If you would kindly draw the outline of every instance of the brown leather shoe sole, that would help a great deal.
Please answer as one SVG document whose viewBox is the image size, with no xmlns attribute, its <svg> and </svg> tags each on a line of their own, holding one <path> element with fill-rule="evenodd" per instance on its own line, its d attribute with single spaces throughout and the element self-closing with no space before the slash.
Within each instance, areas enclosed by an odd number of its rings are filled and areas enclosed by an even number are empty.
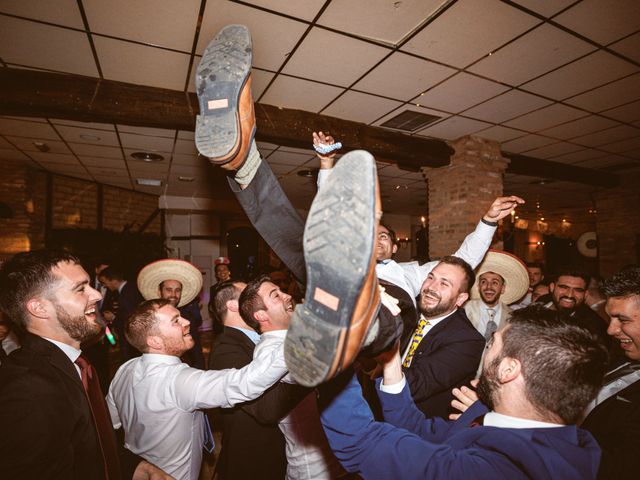
<svg viewBox="0 0 640 480">
<path fill-rule="evenodd" d="M 199 100 L 200 112 L 196 120 L 195 140 L 198 151 L 215 164 L 226 164 L 235 160 L 234 164 L 242 164 L 246 156 L 255 131 L 255 121 L 250 79 L 252 56 L 252 47 L 250 34 L 247 28 L 241 25 L 229 25 L 221 30 L 209 44 L 206 49 L 196 71 L 196 90 Z M 242 152 L 244 145 L 244 156 Z"/>
<path fill-rule="evenodd" d="M 352 363 L 359 352 L 372 319 L 376 316 L 380 305 L 378 283 L 375 273 L 375 233 L 381 213 L 379 190 L 374 159 L 367 151 L 354 151 L 343 156 L 315 198 L 308 215 L 304 235 L 304 245 L 307 279 L 306 296 L 303 304 L 297 306 L 292 317 L 285 342 L 285 361 L 296 382 L 306 386 L 314 386 L 334 376 Z"/>
</svg>

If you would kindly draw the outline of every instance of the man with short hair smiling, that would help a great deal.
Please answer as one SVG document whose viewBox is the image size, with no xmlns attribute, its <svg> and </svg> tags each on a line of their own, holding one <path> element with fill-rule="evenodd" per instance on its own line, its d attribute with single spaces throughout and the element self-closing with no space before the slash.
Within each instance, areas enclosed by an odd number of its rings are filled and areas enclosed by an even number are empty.
<svg viewBox="0 0 640 480">
<path fill-rule="evenodd" d="M 606 310 L 611 319 L 607 332 L 620 346 L 624 352 L 627 361 L 615 366 L 605 377 L 604 384 L 597 397 L 587 408 L 587 415 L 581 427 L 592 433 L 602 448 L 603 452 L 599 473 L 599 479 L 631 480 L 637 478 L 640 467 L 640 457 L 637 450 L 640 443 L 640 267 L 631 267 L 620 272 L 612 278 L 604 282 L 603 291 L 607 297 Z"/>
<path fill-rule="evenodd" d="M 454 256 L 445 256 L 429 273 L 423 284 L 419 300 L 420 320 L 402 356 L 402 364 L 414 400 L 418 408 L 430 417 L 437 416 L 446 418 L 449 411 L 453 388 L 467 383 L 475 376 L 485 344 L 484 338 L 472 325 L 461 307 L 468 299 L 470 290 L 475 280 L 474 272 L 464 260 Z"/>
<path fill-rule="evenodd" d="M 143 302 L 133 312 L 126 325 L 126 337 L 143 355 L 122 365 L 112 381 L 107 400 L 114 428 L 124 428 L 126 445 L 135 453 L 155 463 L 177 479 L 196 480 L 199 476 L 203 447 L 212 448 L 213 437 L 201 408 L 227 407 L 256 398 L 285 374 L 287 370 L 282 349 L 273 349 L 269 358 L 261 362 L 253 362 L 240 370 L 204 371 L 193 368 L 181 362 L 180 357 L 193 346 L 194 342 L 189 332 L 189 323 L 168 300 L 156 299 Z"/>
</svg>

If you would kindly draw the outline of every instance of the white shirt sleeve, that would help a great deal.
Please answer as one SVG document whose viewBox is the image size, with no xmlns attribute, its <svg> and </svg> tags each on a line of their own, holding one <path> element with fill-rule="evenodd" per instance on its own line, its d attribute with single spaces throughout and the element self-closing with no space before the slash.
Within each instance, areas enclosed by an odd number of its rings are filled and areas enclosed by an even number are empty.
<svg viewBox="0 0 640 480">
<path fill-rule="evenodd" d="M 186 411 L 192 411 L 196 409 L 221 407 L 225 408 L 233 406 L 239 403 L 255 399 L 287 373 L 287 369 L 284 359 L 283 342 L 279 348 L 272 349 L 269 354 L 259 359 L 255 359 L 249 364 L 241 369 L 215 370 L 204 371 L 188 367 L 180 370 L 173 383 L 174 393 L 178 407 Z"/>
<path fill-rule="evenodd" d="M 479 265 L 485 255 L 491 244 L 492 239 L 497 227 L 490 226 L 480 221 L 476 227 L 476 229 L 467 236 L 460 247 L 453 255 L 465 260 L 474 269 Z"/>
<path fill-rule="evenodd" d="M 110 416 L 113 427 L 116 430 L 122 427 L 122 424 L 119 415 L 118 410 L 113 399 L 112 393 L 110 388 L 108 395 L 106 397 L 106 401 Z"/>
<path fill-rule="evenodd" d="M 403 373 L 401 381 L 397 383 L 389 385 L 385 385 L 383 381 L 380 384 L 380 391 L 390 394 L 397 394 L 401 393 L 404 388 L 406 384 L 406 378 Z"/>
<path fill-rule="evenodd" d="M 332 169 L 320 169 L 318 172 L 317 183 L 318 189 L 320 189 L 322 185 L 326 182 L 326 180 L 331 172 L 332 172 Z"/>
</svg>

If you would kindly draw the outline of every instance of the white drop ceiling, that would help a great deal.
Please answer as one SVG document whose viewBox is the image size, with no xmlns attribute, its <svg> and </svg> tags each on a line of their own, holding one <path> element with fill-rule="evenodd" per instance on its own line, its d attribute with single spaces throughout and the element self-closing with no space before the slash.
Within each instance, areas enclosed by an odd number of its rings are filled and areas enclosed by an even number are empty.
<svg viewBox="0 0 640 480">
<path fill-rule="evenodd" d="M 504 151 L 568 164 L 620 173 L 640 169 L 640 3 L 636 0 L 295 0 L 228 1 L 224 0 L 4 0 L 0 1 L 0 65 L 4 68 L 22 68 L 69 73 L 189 92 L 194 92 L 193 73 L 205 46 L 225 24 L 242 23 L 251 29 L 254 47 L 253 98 L 262 103 L 311 111 L 377 126 L 406 109 L 432 114 L 441 118 L 413 135 L 450 140 L 469 134 L 501 141 Z M 0 159 L 17 159 L 53 172 L 151 193 L 216 198 L 228 189 L 220 175 L 212 175 L 206 162 L 197 156 L 191 132 L 76 122 L 52 118 L 19 118 L 0 116 Z M 595 188 L 571 182 L 547 182 L 541 186 L 538 178 L 506 174 L 505 193 L 517 193 L 559 215 L 589 208 Z M 386 211 L 416 215 L 426 214 L 426 190 L 423 176 L 381 163 L 379 172 Z M 262 144 L 258 145 L 298 207 L 307 206 L 314 193 L 313 181 L 295 174 L 316 164 L 311 151 Z M 165 161 L 149 164 L 131 158 L 134 151 L 159 152 Z M 137 186 L 136 178 L 161 179 L 162 187 Z M 38 151 L 37 142 L 46 143 L 50 151 Z M 178 177 L 194 177 L 192 182 L 180 181 Z"/>
</svg>

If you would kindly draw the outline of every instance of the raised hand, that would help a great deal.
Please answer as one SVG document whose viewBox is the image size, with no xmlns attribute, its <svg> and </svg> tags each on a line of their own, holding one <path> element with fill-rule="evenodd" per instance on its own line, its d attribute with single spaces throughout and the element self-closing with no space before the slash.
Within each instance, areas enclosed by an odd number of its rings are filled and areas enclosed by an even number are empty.
<svg viewBox="0 0 640 480">
<path fill-rule="evenodd" d="M 315 153 L 320 160 L 320 169 L 329 169 L 333 167 L 335 160 L 336 150 L 327 154 L 321 154 L 317 152 Z M 314 147 L 321 144 L 332 145 L 335 143 L 335 139 L 329 134 L 325 134 L 324 132 L 313 132 L 313 141 Z"/>
<path fill-rule="evenodd" d="M 517 206 L 525 203 L 525 201 L 520 197 L 512 195 L 513 196 L 500 197 L 496 198 L 484 216 L 483 219 L 489 222 L 497 222 L 510 214 Z"/>
<path fill-rule="evenodd" d="M 450 420 L 457 420 L 461 414 L 465 412 L 478 398 L 476 391 L 473 389 L 464 386 L 459 389 L 455 387 L 452 391 L 452 393 L 456 399 L 452 400 L 451 405 L 454 408 L 462 413 L 448 415 Z M 470 381 L 472 387 L 476 388 L 478 383 L 477 379 Z"/>
</svg>

